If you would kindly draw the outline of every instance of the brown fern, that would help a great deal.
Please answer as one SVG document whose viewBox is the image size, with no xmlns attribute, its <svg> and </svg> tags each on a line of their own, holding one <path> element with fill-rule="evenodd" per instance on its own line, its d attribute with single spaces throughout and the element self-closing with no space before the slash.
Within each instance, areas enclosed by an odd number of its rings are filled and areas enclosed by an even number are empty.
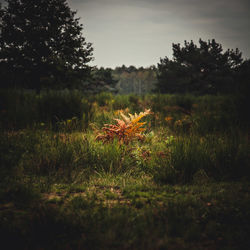
<svg viewBox="0 0 250 250">
<path fill-rule="evenodd" d="M 141 134 L 146 130 L 142 126 L 146 124 L 146 122 L 140 122 L 141 119 L 146 116 L 150 114 L 151 114 L 150 109 L 143 111 L 138 114 L 135 113 L 134 115 L 130 114 L 127 116 L 122 113 L 121 114 L 122 119 L 114 119 L 116 122 L 116 124 L 105 124 L 101 131 L 104 133 L 99 133 L 96 138 L 96 140 L 100 140 L 104 142 L 110 142 L 117 138 L 120 143 L 124 143 L 127 144 L 131 141 L 136 139 L 139 140 L 143 139 L 143 135 Z"/>
</svg>

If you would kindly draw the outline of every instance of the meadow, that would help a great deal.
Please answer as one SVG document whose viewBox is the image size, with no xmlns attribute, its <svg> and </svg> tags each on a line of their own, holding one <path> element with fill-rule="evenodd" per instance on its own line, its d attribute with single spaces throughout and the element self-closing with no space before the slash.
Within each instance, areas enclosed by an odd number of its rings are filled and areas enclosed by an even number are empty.
<svg viewBox="0 0 250 250">
<path fill-rule="evenodd" d="M 250 195 L 249 120 L 247 104 L 248 100 L 231 95 L 206 95 L 202 96 L 186 95 L 149 94 L 141 96 L 133 95 L 113 95 L 109 93 L 86 95 L 79 91 L 44 91 L 38 95 L 31 91 L 9 90 L 0 90 L 0 155 L 0 231 L 1 245 L 5 245 L 10 249 L 45 249 L 216 249 L 250 249 Z M 133 120 L 132 125 L 124 126 Z"/>
</svg>

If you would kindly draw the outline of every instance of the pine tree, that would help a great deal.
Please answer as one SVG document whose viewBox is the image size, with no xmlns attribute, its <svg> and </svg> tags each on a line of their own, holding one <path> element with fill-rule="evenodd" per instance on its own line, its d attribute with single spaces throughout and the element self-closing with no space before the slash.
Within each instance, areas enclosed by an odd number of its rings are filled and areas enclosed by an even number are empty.
<svg viewBox="0 0 250 250">
<path fill-rule="evenodd" d="M 222 45 L 216 42 L 214 39 L 207 42 L 200 39 L 199 42 L 199 46 L 195 45 L 193 41 L 189 42 L 185 41 L 183 47 L 179 44 L 173 44 L 173 60 L 171 60 L 166 57 L 160 60 L 158 67 L 158 81 L 157 88 L 159 92 L 182 93 L 188 92 L 199 93 L 222 93 L 235 91 L 236 85 L 236 74 L 243 61 L 242 54 L 238 49 L 234 50 L 227 50 L 223 53 Z"/>
<path fill-rule="evenodd" d="M 7 6 L 1 9 L 0 36 L 0 61 L 1 87 L 25 87 L 35 89 L 39 92 L 42 87 L 69 87 L 87 77 L 91 68 L 87 65 L 92 59 L 92 53 L 93 49 L 91 43 L 87 43 L 82 34 L 83 27 L 79 22 L 79 18 L 75 18 L 76 12 L 71 10 L 65 0 L 41 0 L 37 1 L 23 0 L 7 0 Z"/>
</svg>

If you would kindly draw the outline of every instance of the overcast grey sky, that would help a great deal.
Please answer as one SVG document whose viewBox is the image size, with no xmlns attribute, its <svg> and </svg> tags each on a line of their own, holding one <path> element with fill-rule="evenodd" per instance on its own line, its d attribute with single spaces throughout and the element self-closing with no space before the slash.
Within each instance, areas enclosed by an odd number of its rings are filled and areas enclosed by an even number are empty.
<svg viewBox="0 0 250 250">
<path fill-rule="evenodd" d="M 193 40 L 197 44 L 199 38 L 206 40 L 214 38 L 218 42 L 222 44 L 224 49 L 235 49 L 237 46 L 243 53 L 243 58 L 250 58 L 250 0 L 140 0 L 68 0 L 69 5 L 72 10 L 77 10 L 77 17 L 81 17 L 80 21 L 84 26 L 83 34 L 88 42 L 93 43 L 95 59 L 92 64 L 97 66 L 112 67 L 119 66 L 123 64 L 127 65 L 144 66 L 156 65 L 159 61 L 161 57 L 172 57 L 172 43 L 179 43 L 183 44 L 184 40 Z"/>
<path fill-rule="evenodd" d="M 202 0 L 68 0 L 69 6 L 73 9 L 78 11 L 77 16 L 81 17 L 81 21 L 84 25 L 84 35 L 88 41 L 93 43 L 95 60 L 93 64 L 98 66 L 113 67 L 121 65 L 149 66 L 158 63 L 160 58 L 165 56 L 172 57 L 172 43 L 179 43 L 183 44 L 184 40 L 194 40 L 197 44 L 199 38 L 206 40 L 215 38 L 217 42 L 222 44 L 224 49 L 230 48 L 234 50 L 237 46 L 243 53 L 243 57 L 250 58 L 250 0 L 210 0 L 206 1 Z"/>
</svg>

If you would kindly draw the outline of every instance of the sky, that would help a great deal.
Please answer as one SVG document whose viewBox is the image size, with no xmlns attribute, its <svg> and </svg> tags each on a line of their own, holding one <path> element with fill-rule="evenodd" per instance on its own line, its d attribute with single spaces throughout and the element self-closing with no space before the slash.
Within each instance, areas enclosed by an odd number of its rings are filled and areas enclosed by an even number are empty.
<svg viewBox="0 0 250 250">
<path fill-rule="evenodd" d="M 193 40 L 197 45 L 199 38 L 206 41 L 214 38 L 217 42 L 222 44 L 224 50 L 238 48 L 243 54 L 243 58 L 250 58 L 250 0 L 210 0 L 206 1 L 202 0 L 67 0 L 72 10 L 77 10 L 77 16 L 81 17 L 80 21 L 84 26 L 83 34 L 88 42 L 93 43 L 94 53 L 95 60 L 91 63 L 94 65 L 114 68 L 123 64 L 128 65 L 141 66 L 145 67 L 159 63 L 160 59 L 165 57 L 172 58 L 172 43 L 179 43 L 183 44 L 185 39 L 188 41 Z"/>
<path fill-rule="evenodd" d="M 217 42 L 222 44 L 224 50 L 238 48 L 243 54 L 243 58 L 250 58 L 250 0 L 138 0 L 67 0 L 70 8 L 77 11 L 76 17 L 80 17 L 80 22 L 84 26 L 83 34 L 87 42 L 93 43 L 94 53 L 94 59 L 91 64 L 93 65 L 113 68 L 125 64 L 126 66 L 133 65 L 137 67 L 141 66 L 146 67 L 159 63 L 161 58 L 167 57 L 172 59 L 172 43 L 179 43 L 183 45 L 185 39 L 188 41 L 193 40 L 197 45 L 199 38 L 206 41 L 214 38 Z"/>
</svg>

